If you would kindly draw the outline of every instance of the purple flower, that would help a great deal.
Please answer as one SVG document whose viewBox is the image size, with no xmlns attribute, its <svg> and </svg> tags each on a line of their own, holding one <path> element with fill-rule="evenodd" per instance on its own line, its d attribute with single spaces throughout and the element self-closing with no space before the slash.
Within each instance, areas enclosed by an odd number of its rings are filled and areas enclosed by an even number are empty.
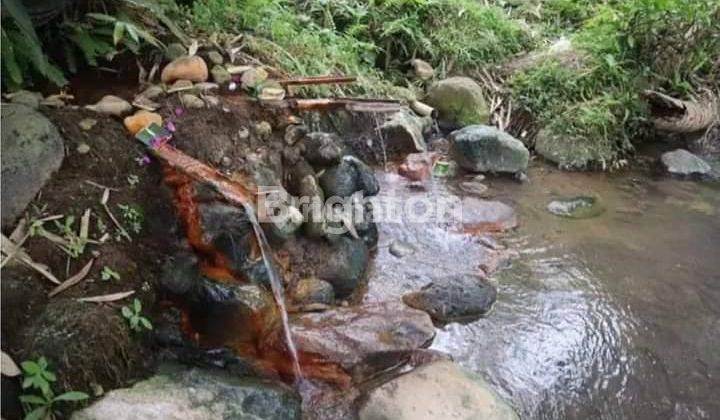
<svg viewBox="0 0 720 420">
<path fill-rule="evenodd" d="M 173 121 L 167 121 L 166 124 L 166 129 L 171 132 L 175 132 L 176 131 L 176 127 Z"/>
<path fill-rule="evenodd" d="M 175 110 L 175 115 L 179 116 L 183 115 L 184 111 L 185 110 L 181 107 L 176 107 Z"/>
<path fill-rule="evenodd" d="M 136 162 L 141 166 L 144 166 L 150 164 L 151 161 L 149 156 L 146 154 L 139 158 L 136 158 Z"/>
</svg>

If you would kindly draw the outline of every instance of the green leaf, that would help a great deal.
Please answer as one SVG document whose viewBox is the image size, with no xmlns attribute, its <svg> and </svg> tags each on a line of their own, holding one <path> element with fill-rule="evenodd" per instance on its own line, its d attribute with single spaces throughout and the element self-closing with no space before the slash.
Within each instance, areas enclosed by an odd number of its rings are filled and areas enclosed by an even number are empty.
<svg viewBox="0 0 720 420">
<path fill-rule="evenodd" d="M 122 40 L 126 26 L 125 23 L 117 21 L 115 25 L 113 33 L 113 41 L 114 45 L 117 45 Z"/>
<path fill-rule="evenodd" d="M 37 373 L 42 369 L 40 367 L 36 362 L 32 361 L 25 361 L 21 363 L 21 366 L 24 372 L 29 375 L 33 375 Z"/>
<path fill-rule="evenodd" d="M 129 24 L 128 23 L 127 28 L 128 33 L 134 42 L 139 43 L 139 36 L 137 31 L 135 25 Z"/>
<path fill-rule="evenodd" d="M 143 317 L 140 317 L 140 322 L 146 329 L 151 330 L 153 329 L 152 325 L 148 319 Z"/>
<path fill-rule="evenodd" d="M 53 382 L 57 379 L 55 374 L 51 372 L 47 371 L 43 371 L 42 374 L 43 377 L 47 380 L 51 382 Z"/>
<path fill-rule="evenodd" d="M 22 388 L 25 389 L 26 389 L 32 386 L 33 384 L 33 379 L 30 377 L 23 379 Z"/>
<path fill-rule="evenodd" d="M 132 317 L 130 320 L 130 325 L 133 330 L 137 330 L 139 319 L 138 317 Z"/>
<path fill-rule="evenodd" d="M 87 13 L 86 16 L 94 19 L 100 21 L 111 23 L 115 23 L 117 20 L 116 18 L 110 15 L 99 13 Z"/>
<path fill-rule="evenodd" d="M 53 399 L 56 401 L 79 401 L 84 400 L 89 398 L 88 394 L 82 392 L 76 391 L 72 391 L 61 394 Z"/>
<path fill-rule="evenodd" d="M 42 406 L 44 407 L 39 407 L 33 410 L 24 417 L 24 420 L 41 420 L 45 418 L 47 413 L 48 407 L 46 406 Z"/>
<path fill-rule="evenodd" d="M 21 395 L 19 398 L 21 402 L 38 405 L 36 404 L 46 404 L 47 402 L 45 399 L 37 395 Z"/>
<path fill-rule="evenodd" d="M 31 52 L 35 56 L 33 60 L 35 62 L 42 62 L 44 56 L 40 48 L 40 42 L 29 15 L 21 0 L 2 0 L 3 9 L 12 17 L 15 23 L 25 37 L 38 47 Z"/>
<path fill-rule="evenodd" d="M 122 314 L 125 318 L 130 318 L 134 315 L 132 311 L 129 307 L 125 306 L 123 306 L 121 310 Z"/>
<path fill-rule="evenodd" d="M 142 305 L 140 300 L 136 298 L 135 298 L 133 302 L 133 307 L 136 313 L 140 313 L 142 309 Z"/>
<path fill-rule="evenodd" d="M 20 86 L 23 82 L 22 72 L 16 58 L 13 46 L 13 44 L 3 29 L 1 33 L 0 45 L 2 60 L 2 66 L 9 76 L 11 81 Z"/>
</svg>

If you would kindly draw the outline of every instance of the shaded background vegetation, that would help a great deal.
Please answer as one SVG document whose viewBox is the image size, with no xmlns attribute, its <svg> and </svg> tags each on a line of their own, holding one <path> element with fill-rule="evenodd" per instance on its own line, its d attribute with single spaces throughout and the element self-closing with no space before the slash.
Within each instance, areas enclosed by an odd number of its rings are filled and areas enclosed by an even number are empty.
<svg viewBox="0 0 720 420">
<path fill-rule="evenodd" d="M 420 84 L 407 78 L 408 61 L 416 57 L 432 63 L 439 78 L 452 74 L 478 74 L 481 70 L 499 78 L 506 95 L 518 110 L 532 117 L 534 124 L 568 140 L 567 147 L 590 148 L 603 168 L 619 162 L 647 133 L 646 112 L 639 95 L 646 88 L 655 89 L 684 99 L 717 91 L 720 78 L 720 3 L 715 0 L 630 0 L 626 1 L 556 0 L 507 1 L 433 0 L 220 0 L 173 1 L 121 0 L 101 2 L 76 2 L 38 23 L 36 10 L 24 10 L 19 0 L 3 0 L 2 59 L 4 89 L 16 89 L 44 79 L 60 86 L 67 82 L 66 75 L 86 66 L 109 66 L 116 57 L 129 54 L 148 56 L 163 50 L 170 41 L 188 43 L 189 38 L 214 39 L 225 34 L 243 34 L 243 49 L 264 62 L 294 74 L 344 73 L 358 75 L 360 83 L 344 93 L 412 97 L 421 93 Z M 571 45 L 572 65 L 551 54 L 513 72 L 502 72 L 503 66 L 525 53 L 544 51 L 560 37 Z"/>
</svg>

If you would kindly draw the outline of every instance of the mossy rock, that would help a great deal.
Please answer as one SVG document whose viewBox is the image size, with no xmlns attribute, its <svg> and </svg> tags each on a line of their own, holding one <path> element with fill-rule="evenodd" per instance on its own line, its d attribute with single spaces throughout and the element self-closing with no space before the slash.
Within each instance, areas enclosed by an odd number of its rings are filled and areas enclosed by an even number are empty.
<svg viewBox="0 0 720 420">
<path fill-rule="evenodd" d="M 438 110 L 440 120 L 444 121 L 459 127 L 475 124 L 488 124 L 490 111 L 480 86 L 474 80 L 467 77 L 452 77 L 438 82 L 431 87 L 424 101 Z"/>
<path fill-rule="evenodd" d="M 548 129 L 542 129 L 536 136 L 534 147 L 536 153 L 551 162 L 556 164 L 563 169 L 584 169 L 594 162 L 611 161 L 613 158 L 613 152 L 609 151 L 605 154 L 596 147 L 591 140 L 581 137 L 559 134 L 557 134 Z"/>
</svg>

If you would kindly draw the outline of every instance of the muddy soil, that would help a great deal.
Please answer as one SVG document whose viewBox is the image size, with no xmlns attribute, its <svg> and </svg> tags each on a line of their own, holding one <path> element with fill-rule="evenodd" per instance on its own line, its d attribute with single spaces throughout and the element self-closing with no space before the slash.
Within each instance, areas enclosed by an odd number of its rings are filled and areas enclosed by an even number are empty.
<svg viewBox="0 0 720 420">
<path fill-rule="evenodd" d="M 78 258 L 71 258 L 50 241 L 40 236 L 29 237 L 24 246 L 34 260 L 46 264 L 54 275 L 62 281 L 73 275 L 92 260 L 92 267 L 83 281 L 51 298 L 46 294 L 56 286 L 27 267 L 10 264 L 3 269 L 2 296 L 3 309 L 2 326 L 3 347 L 17 362 L 45 355 L 58 377 L 55 390 L 82 390 L 92 395 L 128 384 L 131 380 L 147 376 L 153 369 L 153 351 L 148 335 L 131 333 L 126 320 L 120 314 L 122 303 L 82 303 L 74 299 L 133 290 L 148 314 L 156 299 L 154 288 L 164 255 L 174 246 L 175 218 L 168 191 L 163 185 L 159 168 L 155 165 L 141 167 L 136 160 L 145 154 L 142 147 L 130 138 L 119 121 L 87 111 L 65 108 L 42 110 L 56 125 L 65 139 L 66 157 L 61 168 L 27 209 L 28 219 L 52 215 L 74 216 L 73 230 L 78 231 L 81 217 L 87 208 L 91 210 L 89 237 L 96 240 L 106 233 L 110 236 L 103 245 L 89 244 Z M 123 239 L 101 205 L 104 190 L 100 185 L 111 188 L 108 206 L 116 218 L 130 233 L 132 241 Z M 120 205 L 134 207 L 142 216 L 137 232 L 133 231 Z M 102 280 L 102 273 L 105 266 L 118 273 L 119 279 Z M 77 124 L 87 117 L 98 122 L 86 132 Z M 3 418 L 16 418 L 20 413 L 7 411 L 3 404 Z M 89 153 L 81 154 L 77 149 L 82 142 L 89 146 Z M 44 228 L 55 233 L 59 232 L 52 222 L 46 222 Z"/>
</svg>

